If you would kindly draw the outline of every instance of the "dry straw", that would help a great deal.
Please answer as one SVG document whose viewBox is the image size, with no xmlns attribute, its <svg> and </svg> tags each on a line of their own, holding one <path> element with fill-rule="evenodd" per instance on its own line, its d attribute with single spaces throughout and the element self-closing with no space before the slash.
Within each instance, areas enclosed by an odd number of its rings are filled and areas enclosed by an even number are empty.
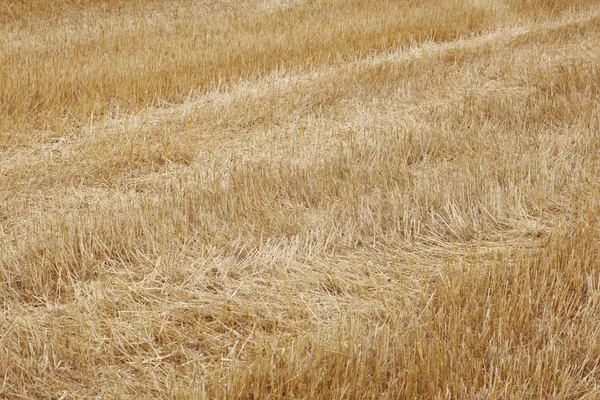
<svg viewBox="0 0 600 400">
<path fill-rule="evenodd" d="M 91 1 L 7 0 L 0 10 L 0 398 L 353 398 L 592 399 L 600 397 L 599 264 L 600 136 L 600 7 L 596 1 L 527 1 L 475 0 L 429 1 L 353 0 Z"/>
</svg>

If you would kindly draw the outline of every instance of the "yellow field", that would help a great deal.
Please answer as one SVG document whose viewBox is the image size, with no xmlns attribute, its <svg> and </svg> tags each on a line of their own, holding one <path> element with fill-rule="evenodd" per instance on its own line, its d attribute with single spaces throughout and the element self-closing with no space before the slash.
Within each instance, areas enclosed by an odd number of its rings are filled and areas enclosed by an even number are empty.
<svg viewBox="0 0 600 400">
<path fill-rule="evenodd" d="M 353 399 L 600 399 L 600 1 L 546 0 L 3 0 L 0 9 L 0 398 Z"/>
</svg>

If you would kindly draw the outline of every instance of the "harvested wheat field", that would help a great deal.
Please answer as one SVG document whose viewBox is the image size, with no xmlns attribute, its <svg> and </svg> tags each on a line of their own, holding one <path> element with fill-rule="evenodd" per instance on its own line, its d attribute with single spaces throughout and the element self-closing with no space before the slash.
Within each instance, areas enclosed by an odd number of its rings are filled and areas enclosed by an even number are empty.
<svg viewBox="0 0 600 400">
<path fill-rule="evenodd" d="M 600 399 L 600 1 L 564 0 L 2 0 L 0 14 L 0 399 L 172 398 L 179 399 Z"/>
</svg>

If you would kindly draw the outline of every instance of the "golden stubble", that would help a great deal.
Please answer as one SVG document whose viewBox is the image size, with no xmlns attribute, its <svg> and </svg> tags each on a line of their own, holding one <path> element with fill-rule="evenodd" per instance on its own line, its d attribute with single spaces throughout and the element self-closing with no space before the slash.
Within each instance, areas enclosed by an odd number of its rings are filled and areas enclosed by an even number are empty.
<svg viewBox="0 0 600 400">
<path fill-rule="evenodd" d="M 38 0 L 29 2 L 8 1 L 0 14 L 0 396 L 11 398 L 457 398 L 594 398 L 598 396 L 598 324 L 599 158 L 600 11 L 597 2 L 535 1 L 368 2 L 312 1 L 74 1 L 61 4 Z"/>
</svg>

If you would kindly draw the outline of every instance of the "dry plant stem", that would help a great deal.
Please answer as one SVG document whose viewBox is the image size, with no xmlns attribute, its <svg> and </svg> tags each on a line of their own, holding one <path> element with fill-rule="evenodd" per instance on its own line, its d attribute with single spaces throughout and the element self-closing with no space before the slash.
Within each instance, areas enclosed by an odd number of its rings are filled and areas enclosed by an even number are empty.
<svg viewBox="0 0 600 400">
<path fill-rule="evenodd" d="M 454 0 L 450 1 L 228 0 L 206 2 L 153 0 L 69 1 L 5 1 L 0 13 L 0 398 L 335 398 L 596 399 L 599 393 L 600 182 L 600 4 L 596 1 Z"/>
</svg>

